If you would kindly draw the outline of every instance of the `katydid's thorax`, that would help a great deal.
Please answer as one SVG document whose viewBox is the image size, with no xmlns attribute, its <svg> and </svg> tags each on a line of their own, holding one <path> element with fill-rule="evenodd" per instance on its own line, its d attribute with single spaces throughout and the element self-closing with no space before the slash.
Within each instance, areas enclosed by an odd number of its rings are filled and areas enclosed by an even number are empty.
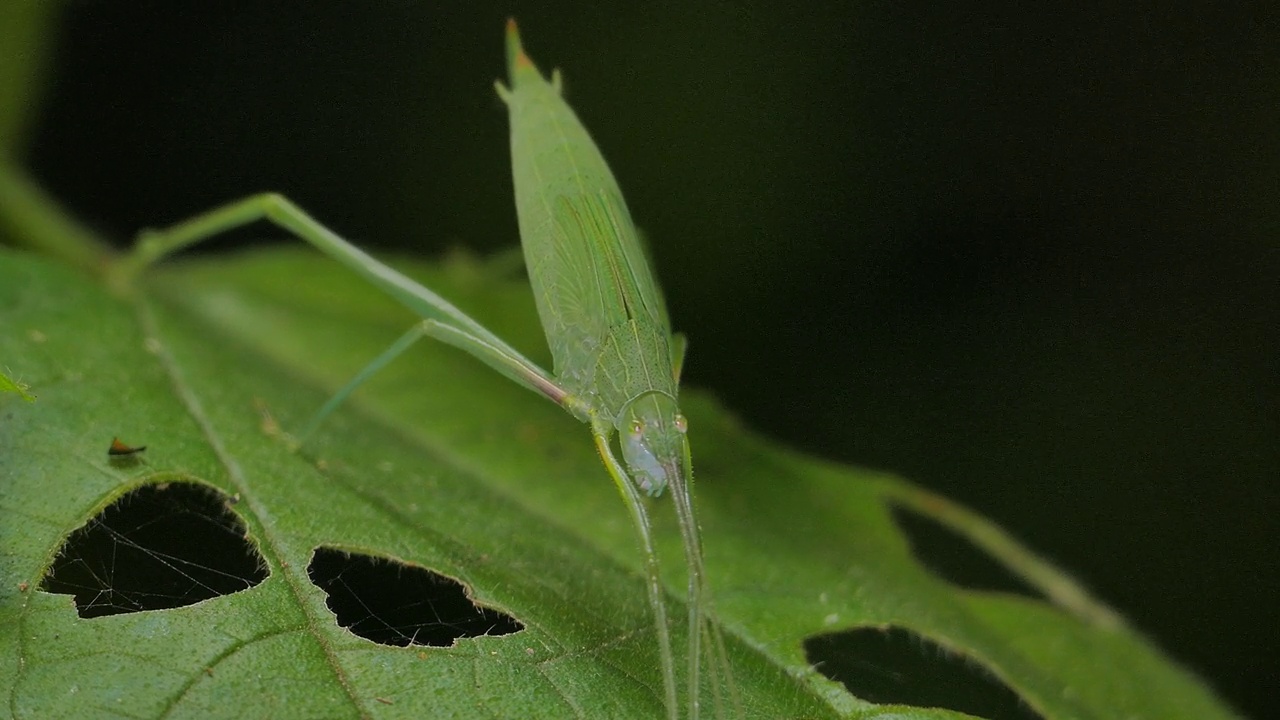
<svg viewBox="0 0 1280 720">
<path fill-rule="evenodd" d="M 678 387 L 672 367 L 670 338 L 664 329 L 647 322 L 630 319 L 611 327 L 603 338 L 582 349 L 583 353 L 568 353 L 575 360 L 565 363 L 557 362 L 556 377 L 563 387 L 582 402 L 589 414 L 606 419 L 612 427 L 625 406 L 640 395 L 656 391 L 675 399 L 678 395 Z"/>
<path fill-rule="evenodd" d="M 678 393 L 670 359 L 669 338 L 665 330 L 646 322 L 631 319 L 611 327 L 597 350 L 592 375 L 592 384 L 597 405 L 608 412 L 611 417 L 617 415 L 627 403 L 647 392 L 656 391 L 675 399 Z"/>
</svg>

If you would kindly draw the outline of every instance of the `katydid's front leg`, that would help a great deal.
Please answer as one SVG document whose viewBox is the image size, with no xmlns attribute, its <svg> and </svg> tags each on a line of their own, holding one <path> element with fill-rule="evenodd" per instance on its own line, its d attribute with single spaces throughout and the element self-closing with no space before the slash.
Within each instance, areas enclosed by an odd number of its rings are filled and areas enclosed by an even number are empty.
<svg viewBox="0 0 1280 720">
<path fill-rule="evenodd" d="M 646 587 L 650 609 L 654 619 L 658 638 L 664 688 L 665 704 L 669 720 L 677 720 L 678 714 L 677 690 L 675 680 L 674 659 L 667 616 L 665 595 L 662 586 L 658 557 L 654 548 L 648 515 L 642 498 L 624 468 L 614 456 L 610 446 L 613 429 L 607 421 L 597 417 L 592 420 L 592 432 L 598 452 L 626 505 L 630 513 L 640 539 L 645 560 Z"/>
</svg>

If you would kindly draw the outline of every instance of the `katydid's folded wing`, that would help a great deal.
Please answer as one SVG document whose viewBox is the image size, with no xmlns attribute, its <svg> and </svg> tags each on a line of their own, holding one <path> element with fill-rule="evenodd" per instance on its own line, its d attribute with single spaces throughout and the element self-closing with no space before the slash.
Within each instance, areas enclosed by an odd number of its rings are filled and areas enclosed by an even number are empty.
<svg viewBox="0 0 1280 720">
<path fill-rule="evenodd" d="M 546 80 L 523 52 L 517 41 L 508 45 L 511 89 L 501 92 L 510 112 L 514 186 L 522 245 L 537 306 L 554 361 L 554 375 L 572 393 L 593 389 L 597 356 L 610 331 L 631 320 L 659 328 L 662 334 L 669 334 L 663 302 L 616 180 L 583 125 L 560 96 L 558 88 Z"/>
</svg>

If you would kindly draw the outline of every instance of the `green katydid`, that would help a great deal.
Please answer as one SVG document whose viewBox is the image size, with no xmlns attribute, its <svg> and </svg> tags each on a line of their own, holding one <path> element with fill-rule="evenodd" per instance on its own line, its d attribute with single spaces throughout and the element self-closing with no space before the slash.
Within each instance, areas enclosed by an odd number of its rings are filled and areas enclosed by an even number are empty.
<svg viewBox="0 0 1280 720">
<path fill-rule="evenodd" d="M 682 337 L 672 334 L 665 304 L 615 179 L 584 127 L 561 97 L 558 72 L 548 82 L 524 52 L 514 20 L 508 22 L 506 37 L 510 88 L 494 83 L 509 111 L 514 184 L 523 251 L 541 322 L 554 360 L 554 373 L 547 372 L 438 295 L 378 261 L 335 234 L 282 196 L 270 193 L 245 198 L 164 230 L 143 233 L 125 271 L 134 272 L 166 255 L 233 228 L 266 219 L 309 242 L 418 313 L 423 320 L 369 364 L 318 412 L 312 428 L 362 383 L 422 337 L 431 337 L 466 351 L 524 387 L 544 395 L 590 426 L 597 450 L 631 514 L 644 554 L 647 595 L 659 642 L 664 702 L 669 720 L 679 717 L 676 669 L 658 563 L 642 492 L 655 497 L 670 488 L 683 542 L 688 582 L 687 718 L 699 717 L 700 671 L 704 651 L 709 658 L 718 701 L 721 681 L 733 688 L 723 644 L 708 616 L 710 601 L 690 486 L 692 479 L 686 420 L 678 410 L 678 381 L 685 345 Z M 618 461 L 611 441 L 617 432 L 623 462 Z M 709 646 L 702 645 L 704 632 L 713 640 Z"/>
</svg>

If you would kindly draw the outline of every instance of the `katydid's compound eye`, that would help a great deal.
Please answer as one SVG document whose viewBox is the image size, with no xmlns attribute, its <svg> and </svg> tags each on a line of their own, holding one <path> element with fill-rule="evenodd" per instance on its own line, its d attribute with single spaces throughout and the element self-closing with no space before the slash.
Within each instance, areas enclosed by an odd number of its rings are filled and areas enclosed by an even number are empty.
<svg viewBox="0 0 1280 720">
<path fill-rule="evenodd" d="M 633 435 L 641 435 L 643 430 L 643 423 L 639 420 L 633 420 L 630 427 L 630 430 Z"/>
<path fill-rule="evenodd" d="M 688 422 L 684 415 L 677 413 L 675 416 L 674 423 L 677 431 L 683 434 L 687 432 L 688 428 Z"/>
</svg>

